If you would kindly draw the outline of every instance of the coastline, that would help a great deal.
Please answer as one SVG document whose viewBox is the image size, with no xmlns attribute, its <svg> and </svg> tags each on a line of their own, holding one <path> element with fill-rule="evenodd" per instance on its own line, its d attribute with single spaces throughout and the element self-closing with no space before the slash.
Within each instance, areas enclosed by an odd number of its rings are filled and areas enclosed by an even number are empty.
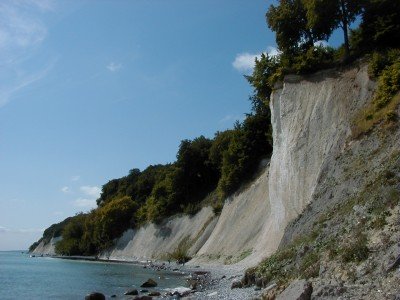
<svg viewBox="0 0 400 300">
<path fill-rule="evenodd" d="M 187 286 L 173 288 L 161 291 L 161 295 L 152 299 L 164 299 L 177 294 L 184 299 L 231 299 L 235 300 L 244 299 L 256 299 L 261 298 L 261 291 L 254 287 L 230 289 L 234 280 L 240 280 L 243 276 L 244 271 L 232 265 L 209 264 L 193 264 L 189 263 L 184 265 L 173 262 L 168 262 L 160 260 L 146 260 L 148 261 L 97 258 L 96 256 L 68 256 L 44 255 L 43 257 L 59 259 L 88 261 L 95 262 L 123 264 L 131 264 L 154 270 L 156 272 L 162 270 L 162 271 L 178 273 L 186 278 Z M 36 257 L 41 258 L 41 256 Z"/>
</svg>

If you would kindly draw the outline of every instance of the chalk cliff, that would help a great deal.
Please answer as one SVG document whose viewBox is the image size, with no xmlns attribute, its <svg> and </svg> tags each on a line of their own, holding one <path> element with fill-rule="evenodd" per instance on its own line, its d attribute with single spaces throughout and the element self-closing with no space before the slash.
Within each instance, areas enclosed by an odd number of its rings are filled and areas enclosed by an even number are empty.
<svg viewBox="0 0 400 300">
<path fill-rule="evenodd" d="M 164 221 L 161 225 L 149 224 L 137 230 L 129 230 L 118 240 L 113 248 L 100 255 L 104 258 L 117 259 L 141 259 L 162 258 L 165 253 L 172 252 L 183 240 L 190 243 L 189 254 L 193 256 L 193 264 L 215 262 L 234 265 L 240 268 L 257 264 L 263 258 L 273 253 L 282 242 L 288 224 L 300 215 L 316 196 L 315 192 L 323 178 L 335 175 L 334 163 L 347 147 L 355 114 L 367 103 L 371 100 L 376 84 L 369 79 L 366 64 L 340 71 L 336 70 L 323 71 L 309 76 L 288 76 L 274 90 L 270 103 L 272 115 L 273 139 L 273 153 L 268 164 L 253 183 L 235 195 L 227 199 L 220 216 L 215 216 L 211 208 L 206 207 L 194 216 L 176 216 Z M 42 244 L 35 251 L 45 248 Z"/>
</svg>

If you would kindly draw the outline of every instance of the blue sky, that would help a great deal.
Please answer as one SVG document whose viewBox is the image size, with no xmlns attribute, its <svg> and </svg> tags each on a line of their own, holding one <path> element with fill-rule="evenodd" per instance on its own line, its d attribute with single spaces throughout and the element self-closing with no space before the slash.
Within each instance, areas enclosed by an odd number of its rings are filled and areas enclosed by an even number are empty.
<svg viewBox="0 0 400 300">
<path fill-rule="evenodd" d="M 9 0 L 0 3 L 0 182 L 0 250 L 23 249 L 40 237 L 44 228 L 80 211 L 87 211 L 93 206 L 103 184 L 113 178 L 124 176 L 134 167 L 142 169 L 151 164 L 173 162 L 181 139 L 204 135 L 211 138 L 217 130 L 226 129 L 251 109 L 247 99 L 252 90 L 242 75 L 250 72 L 255 55 L 274 48 L 274 37 L 265 24 L 264 14 L 271 1 L 257 0 L 207 0 L 199 1 L 189 0 L 75 1 Z"/>
<path fill-rule="evenodd" d="M 252 90 L 242 75 L 251 73 L 254 57 L 262 52 L 275 52 L 274 34 L 266 27 L 264 14 L 272 1 L 262 0 L 160 0 L 100 1 L 4 0 L 0 5 L 0 250 L 25 249 L 42 235 L 42 230 L 50 225 L 78 212 L 91 210 L 103 184 L 113 178 L 124 176 L 133 168 L 143 169 L 150 164 L 174 162 L 180 140 L 201 135 L 212 137 L 216 131 L 228 128 L 250 110 L 249 96 Z"/>
</svg>

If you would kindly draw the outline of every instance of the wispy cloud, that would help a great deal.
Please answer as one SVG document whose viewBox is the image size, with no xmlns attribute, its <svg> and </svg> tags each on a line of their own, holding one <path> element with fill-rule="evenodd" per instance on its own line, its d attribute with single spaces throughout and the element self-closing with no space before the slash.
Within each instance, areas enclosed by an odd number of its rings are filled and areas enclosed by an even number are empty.
<svg viewBox="0 0 400 300">
<path fill-rule="evenodd" d="M 70 190 L 68 186 L 65 186 L 61 188 L 61 191 L 64 193 L 70 193 Z"/>
<path fill-rule="evenodd" d="M 236 70 L 247 73 L 252 71 L 255 65 L 255 59 L 260 57 L 262 53 L 255 53 L 257 54 L 251 53 L 246 52 L 244 53 L 237 54 L 237 55 L 235 59 L 232 63 L 232 65 Z M 266 52 L 262 52 L 271 56 L 275 56 L 279 54 L 279 51 L 274 47 L 268 47 Z"/>
<path fill-rule="evenodd" d="M 0 103 L 0 107 L 7 103 L 21 90 L 44 78 L 54 65 L 55 61 L 46 63 L 42 66 L 38 65 L 34 68 L 25 68 L 25 63 L 33 61 L 35 51 L 39 50 L 40 46 L 47 36 L 47 28 L 42 19 L 44 13 L 50 11 L 54 8 L 53 1 L 47 0 L 42 1 L 36 0 L 5 0 L 0 2 Z"/>
<path fill-rule="evenodd" d="M 81 192 L 82 192 L 87 196 L 92 197 L 96 199 L 100 197 L 101 190 L 102 189 L 96 186 L 81 186 L 80 188 Z"/>
<path fill-rule="evenodd" d="M 243 121 L 244 117 L 244 116 L 227 115 L 218 121 L 220 122 L 218 123 L 222 124 L 233 121 L 240 120 L 238 121 Z"/>
<path fill-rule="evenodd" d="M 121 69 L 122 68 L 122 64 L 113 62 L 111 62 L 106 66 L 109 71 L 114 72 L 115 72 Z"/>
<path fill-rule="evenodd" d="M 45 230 L 43 229 L 31 228 L 23 229 L 19 229 L 9 228 L 2 226 L 0 226 L 0 233 L 23 233 L 33 233 L 42 232 Z"/>
<path fill-rule="evenodd" d="M 76 207 L 89 209 L 97 207 L 96 206 L 96 200 L 94 199 L 79 198 L 74 201 L 73 200 L 73 205 Z"/>
<path fill-rule="evenodd" d="M 80 175 L 75 175 L 71 177 L 71 181 L 79 181 L 81 177 Z"/>
<path fill-rule="evenodd" d="M 5 86 L 0 87 L 0 107 L 1 107 L 8 103 L 16 93 L 28 86 L 44 78 L 53 67 L 56 61 L 54 61 L 43 69 L 37 72 L 23 77 L 19 76 L 15 80 L 11 85 Z"/>
<path fill-rule="evenodd" d="M 72 205 L 79 208 L 90 209 L 94 208 L 97 206 L 96 201 L 100 196 L 101 190 L 99 187 L 95 186 L 91 186 L 87 185 L 88 186 L 81 186 L 79 189 L 81 193 L 83 193 L 84 196 L 78 198 L 72 202 Z"/>
</svg>

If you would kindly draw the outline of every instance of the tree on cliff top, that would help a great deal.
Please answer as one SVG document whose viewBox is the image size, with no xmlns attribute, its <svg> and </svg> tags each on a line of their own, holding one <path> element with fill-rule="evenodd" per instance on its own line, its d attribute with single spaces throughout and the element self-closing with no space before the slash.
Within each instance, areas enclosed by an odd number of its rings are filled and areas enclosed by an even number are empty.
<svg viewBox="0 0 400 300">
<path fill-rule="evenodd" d="M 345 58 L 349 56 L 350 52 L 349 37 L 349 27 L 355 20 L 358 15 L 360 15 L 365 4 L 365 0 L 304 0 L 303 2 L 307 11 L 307 26 L 312 29 L 326 33 L 325 39 L 329 37 L 333 31 L 335 29 L 340 27 L 343 31 L 344 40 Z"/>
</svg>

